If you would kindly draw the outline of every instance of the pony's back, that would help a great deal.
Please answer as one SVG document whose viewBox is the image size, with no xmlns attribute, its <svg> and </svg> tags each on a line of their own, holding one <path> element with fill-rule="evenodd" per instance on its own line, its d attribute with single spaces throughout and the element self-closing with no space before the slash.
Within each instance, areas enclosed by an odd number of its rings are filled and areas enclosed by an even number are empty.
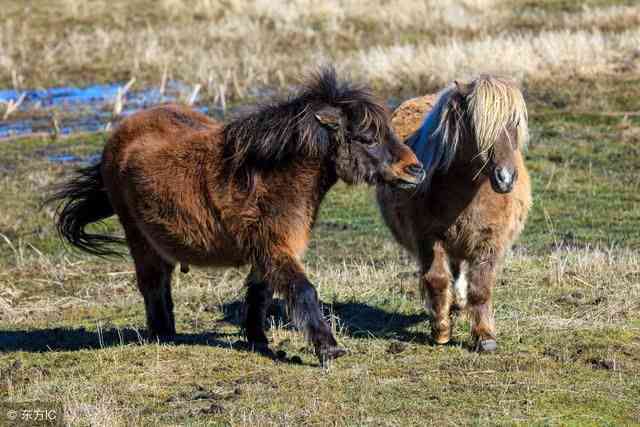
<svg viewBox="0 0 640 427">
<path fill-rule="evenodd" d="M 410 99 L 404 102 L 393 112 L 391 121 L 395 132 L 401 140 L 405 140 L 417 131 L 423 122 L 424 118 L 436 104 L 438 97 L 436 94 L 432 94 Z"/>
</svg>

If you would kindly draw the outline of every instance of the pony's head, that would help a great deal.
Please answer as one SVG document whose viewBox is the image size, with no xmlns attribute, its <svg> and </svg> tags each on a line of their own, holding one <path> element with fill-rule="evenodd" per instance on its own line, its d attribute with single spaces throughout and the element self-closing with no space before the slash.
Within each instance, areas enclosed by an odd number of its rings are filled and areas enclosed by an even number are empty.
<svg viewBox="0 0 640 427">
<path fill-rule="evenodd" d="M 456 82 L 441 93 L 435 106 L 427 116 L 422 126 L 409 141 L 418 158 L 422 161 L 430 178 L 438 170 L 445 171 L 452 167 L 464 171 L 468 171 L 474 179 L 482 175 L 489 177 L 493 190 L 499 193 L 507 193 L 512 190 L 518 177 L 517 162 L 518 151 L 527 145 L 528 137 L 528 122 L 526 105 L 522 94 L 516 84 L 507 79 L 490 76 L 481 76 L 468 83 Z"/>
<path fill-rule="evenodd" d="M 347 183 L 371 183 L 386 182 L 403 187 L 416 187 L 425 176 L 422 166 L 410 148 L 398 140 L 390 125 L 390 115 L 386 107 L 372 96 L 369 90 L 346 81 L 339 81 L 333 68 L 328 67 L 315 74 L 301 89 L 296 96 L 284 102 L 270 104 L 227 125 L 225 131 L 228 142 L 228 157 L 237 169 L 243 164 L 253 167 L 270 167 L 300 157 L 324 159 L 333 162 L 337 176 Z"/>
<path fill-rule="evenodd" d="M 425 174 L 421 164 L 411 150 L 398 139 L 391 127 L 389 111 L 383 104 L 375 99 L 367 88 L 356 86 L 348 82 L 338 82 L 334 69 L 323 69 L 307 86 L 307 91 L 312 97 L 321 102 L 321 108 L 314 113 L 316 120 L 334 142 L 337 175 L 347 183 L 365 182 L 371 184 L 385 182 L 404 188 L 415 188 L 423 179 Z"/>
</svg>

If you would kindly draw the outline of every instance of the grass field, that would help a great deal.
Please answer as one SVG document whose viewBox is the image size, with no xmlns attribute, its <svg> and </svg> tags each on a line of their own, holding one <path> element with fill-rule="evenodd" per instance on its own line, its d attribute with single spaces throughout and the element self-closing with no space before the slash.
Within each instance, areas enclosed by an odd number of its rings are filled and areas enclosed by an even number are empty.
<svg viewBox="0 0 640 427">
<path fill-rule="evenodd" d="M 203 425 L 207 424 L 350 425 L 640 425 L 640 54 L 636 55 L 640 10 L 632 1 L 587 1 L 584 8 L 566 0 L 507 2 L 502 1 L 420 2 L 379 1 L 377 14 L 363 2 L 325 4 L 196 0 L 188 9 L 177 1 L 97 2 L 29 2 L 28 14 L 13 1 L 0 0 L 0 87 L 27 87 L 123 80 L 135 75 L 143 85 L 159 81 L 167 59 L 172 77 L 192 83 L 205 83 L 212 72 L 211 98 L 223 83 L 237 103 L 249 99 L 254 88 L 287 86 L 302 69 L 321 57 L 335 60 L 342 71 L 373 82 L 380 94 L 401 98 L 433 89 L 452 78 L 493 67 L 514 75 L 523 83 L 529 107 L 532 140 L 526 157 L 534 185 L 534 205 L 525 232 L 509 256 L 494 297 L 500 349 L 495 355 L 478 355 L 468 350 L 469 322 L 460 318 L 452 344 L 439 348 L 430 344 L 428 318 L 421 306 L 413 262 L 395 244 L 379 218 L 370 188 L 337 185 L 323 207 L 305 263 L 340 340 L 350 353 L 323 370 L 299 333 L 290 328 L 280 303 L 274 310 L 270 332 L 273 349 L 286 351 L 287 361 L 275 361 L 242 349 L 238 315 L 246 269 L 200 270 L 175 274 L 174 296 L 179 337 L 174 345 L 160 344 L 144 340 L 144 309 L 130 260 L 100 260 L 67 250 L 54 234 L 52 209 L 37 209 L 48 187 L 68 175 L 76 164 L 53 164 L 47 156 L 61 154 L 89 155 L 99 153 L 105 134 L 57 140 L 25 140 L 0 143 L 0 402 L 62 401 L 69 425 Z M 485 55 L 499 45 L 512 55 L 492 64 Z M 134 49 L 135 55 L 123 56 L 123 45 Z M 111 220 L 107 228 L 119 234 L 117 222 Z"/>
</svg>

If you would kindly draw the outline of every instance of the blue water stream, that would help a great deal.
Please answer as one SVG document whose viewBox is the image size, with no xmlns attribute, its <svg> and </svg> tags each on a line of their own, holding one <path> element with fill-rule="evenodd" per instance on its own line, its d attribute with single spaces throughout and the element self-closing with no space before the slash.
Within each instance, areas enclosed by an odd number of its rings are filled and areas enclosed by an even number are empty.
<svg viewBox="0 0 640 427">
<path fill-rule="evenodd" d="M 59 126 L 61 135 L 77 132 L 93 132 L 104 130 L 106 125 L 113 120 L 113 105 L 123 84 L 108 84 L 106 85 L 94 85 L 81 88 L 69 87 L 27 90 L 28 91 L 0 90 L 0 103 L 16 102 L 24 93 L 24 98 L 19 107 L 14 120 L 11 116 L 6 120 L 0 120 L 0 139 L 30 134 L 38 132 L 49 132 L 52 128 L 52 116 L 56 111 L 60 113 Z M 138 110 L 164 102 L 175 101 L 188 95 L 192 91 L 190 87 L 180 82 L 168 82 L 164 94 L 157 88 L 128 91 L 124 97 L 122 115 L 128 115 Z M 210 112 L 206 106 L 196 105 L 194 108 L 206 113 Z M 219 111 L 211 111 L 216 115 L 220 115 Z"/>
</svg>

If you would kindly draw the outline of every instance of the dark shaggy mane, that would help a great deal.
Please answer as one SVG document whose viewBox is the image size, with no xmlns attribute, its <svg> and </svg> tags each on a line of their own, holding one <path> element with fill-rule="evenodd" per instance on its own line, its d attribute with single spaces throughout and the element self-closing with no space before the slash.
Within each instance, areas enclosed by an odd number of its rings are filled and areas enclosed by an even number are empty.
<svg viewBox="0 0 640 427">
<path fill-rule="evenodd" d="M 339 108 L 343 113 L 347 130 L 372 129 L 379 138 L 391 131 L 388 127 L 388 111 L 384 105 L 375 100 L 369 89 L 349 82 L 339 80 L 333 67 L 325 67 L 313 75 L 296 94 L 286 100 L 274 101 L 254 107 L 248 112 L 237 117 L 228 123 L 224 129 L 225 145 L 225 159 L 234 170 L 245 168 L 252 169 L 273 167 L 294 157 L 300 156 L 322 158 L 331 150 L 331 142 L 327 130 L 322 127 L 315 116 L 316 112 L 325 107 Z"/>
</svg>

